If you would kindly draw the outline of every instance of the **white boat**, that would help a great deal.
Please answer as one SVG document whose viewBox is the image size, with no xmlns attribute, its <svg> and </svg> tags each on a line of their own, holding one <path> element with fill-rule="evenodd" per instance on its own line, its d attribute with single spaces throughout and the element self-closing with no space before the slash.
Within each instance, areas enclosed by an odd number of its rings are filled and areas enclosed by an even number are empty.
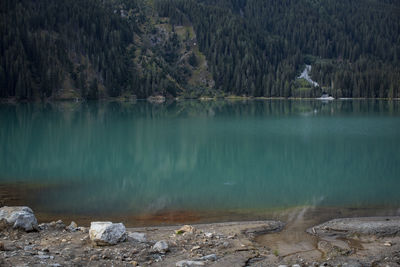
<svg viewBox="0 0 400 267">
<path fill-rule="evenodd" d="M 317 98 L 319 100 L 334 100 L 335 98 L 325 93 L 323 93 L 321 97 Z"/>
</svg>

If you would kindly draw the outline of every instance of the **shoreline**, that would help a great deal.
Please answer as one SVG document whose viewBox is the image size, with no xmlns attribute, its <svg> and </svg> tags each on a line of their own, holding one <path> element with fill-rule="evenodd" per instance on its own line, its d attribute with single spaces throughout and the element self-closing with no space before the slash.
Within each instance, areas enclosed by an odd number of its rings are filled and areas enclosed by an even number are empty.
<svg viewBox="0 0 400 267">
<path fill-rule="evenodd" d="M 39 224 L 38 231 L 26 232 L 5 224 L 4 220 L 0 222 L 0 265 L 11 266 L 22 264 L 45 266 L 73 266 L 77 265 L 94 266 L 257 266 L 347 266 L 397 266 L 400 262 L 400 216 L 387 216 L 344 218 L 325 221 L 323 218 L 315 219 L 313 211 L 304 209 L 294 214 L 288 214 L 286 220 L 237 221 L 188 225 L 181 228 L 182 224 L 171 226 L 126 227 L 126 240 L 115 245 L 101 246 L 91 239 L 88 227 L 79 227 L 74 223 L 56 221 Z M 167 247 L 160 251 L 156 245 L 164 241 Z"/>
<path fill-rule="evenodd" d="M 67 103 L 71 102 L 75 103 L 90 102 L 111 102 L 130 103 L 134 103 L 138 101 L 142 102 L 148 102 L 154 104 L 161 104 L 170 102 L 189 101 L 194 101 L 192 100 L 201 101 L 249 101 L 272 100 L 305 100 L 330 101 L 369 100 L 397 101 L 400 101 L 400 98 L 361 98 L 343 97 L 331 99 L 322 99 L 317 97 L 313 98 L 307 97 L 263 97 L 241 96 L 208 97 L 203 97 L 205 96 L 194 98 L 181 97 L 177 96 L 179 97 L 166 98 L 162 101 L 153 101 L 146 98 L 135 98 L 133 99 L 121 97 L 108 97 L 91 100 L 81 99 L 83 98 L 71 99 L 48 99 L 40 100 L 42 99 L 30 100 L 18 100 L 14 98 L 0 98 L 0 104 L 9 104 L 32 103 L 61 103 L 65 102 Z"/>
</svg>

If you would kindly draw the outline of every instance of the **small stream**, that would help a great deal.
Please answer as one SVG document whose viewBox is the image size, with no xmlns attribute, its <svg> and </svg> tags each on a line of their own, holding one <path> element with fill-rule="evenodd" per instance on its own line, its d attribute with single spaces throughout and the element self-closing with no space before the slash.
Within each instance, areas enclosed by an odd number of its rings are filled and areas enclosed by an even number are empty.
<svg viewBox="0 0 400 267">
<path fill-rule="evenodd" d="M 303 71 L 299 77 L 297 78 L 301 79 L 305 79 L 308 82 L 313 86 L 315 87 L 319 86 L 319 84 L 311 79 L 310 75 L 311 69 L 312 68 L 311 65 L 306 65 L 305 69 Z"/>
</svg>

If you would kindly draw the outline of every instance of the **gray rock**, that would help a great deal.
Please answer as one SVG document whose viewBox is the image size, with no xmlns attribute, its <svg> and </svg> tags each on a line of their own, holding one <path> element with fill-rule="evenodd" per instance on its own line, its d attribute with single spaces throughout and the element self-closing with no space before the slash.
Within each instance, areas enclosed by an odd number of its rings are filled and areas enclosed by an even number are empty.
<svg viewBox="0 0 400 267">
<path fill-rule="evenodd" d="M 49 229 L 50 228 L 53 228 L 57 230 L 63 230 L 66 226 L 63 222 L 62 220 L 57 220 L 59 221 L 53 221 L 48 224 Z"/>
<path fill-rule="evenodd" d="M 41 230 L 48 230 L 49 228 L 49 224 L 47 223 L 42 223 L 38 225 L 38 229 Z"/>
<path fill-rule="evenodd" d="M 73 232 L 78 231 L 78 225 L 73 221 L 71 221 L 70 225 L 66 227 L 67 230 Z"/>
<path fill-rule="evenodd" d="M 256 227 L 243 230 L 242 233 L 252 238 L 253 237 L 265 234 L 279 232 L 284 228 L 285 225 L 286 224 L 280 221 L 265 221 L 264 225 L 263 225 Z"/>
<path fill-rule="evenodd" d="M 343 266 L 344 267 L 362 267 L 363 265 L 361 263 L 357 262 L 350 262 L 348 263 L 343 263 L 342 267 Z"/>
<path fill-rule="evenodd" d="M 216 261 L 217 259 L 217 258 L 216 254 L 209 254 L 211 255 L 207 255 L 200 258 L 200 260 L 207 261 Z"/>
<path fill-rule="evenodd" d="M 162 241 L 158 241 L 153 247 L 153 250 L 160 253 L 166 253 L 169 249 L 168 243 L 164 240 L 160 240 Z"/>
<path fill-rule="evenodd" d="M 114 245 L 120 242 L 125 241 L 126 237 L 126 230 L 125 226 L 121 223 L 103 222 L 92 222 L 89 231 L 89 235 L 91 240 L 98 245 Z"/>
<path fill-rule="evenodd" d="M 314 235 L 332 235 L 347 236 L 355 234 L 369 235 L 373 235 L 381 237 L 389 236 L 400 235 L 400 217 L 373 217 L 351 218 L 335 219 L 313 227 L 308 229 L 307 232 Z"/>
<path fill-rule="evenodd" d="M 193 261 L 187 260 L 183 260 L 176 263 L 176 265 L 177 267 L 181 267 L 196 266 L 203 266 L 206 264 L 202 261 Z"/>
<path fill-rule="evenodd" d="M 230 243 L 226 241 L 222 243 L 222 245 L 225 249 L 226 248 L 230 247 Z"/>
<path fill-rule="evenodd" d="M 24 251 L 32 251 L 34 247 L 34 245 L 28 245 L 24 247 Z"/>
<path fill-rule="evenodd" d="M 143 242 L 147 242 L 146 234 L 144 233 L 132 232 L 134 233 L 128 233 L 128 240 L 131 241 Z"/>
<path fill-rule="evenodd" d="M 48 255 L 36 255 L 38 256 L 33 256 L 40 259 L 48 259 L 51 257 Z"/>
<path fill-rule="evenodd" d="M 5 219 L 6 220 L 8 224 L 13 225 L 14 228 L 19 228 L 24 230 L 28 232 L 29 231 L 38 230 L 38 225 L 37 220 L 33 212 L 29 207 L 23 206 L 9 207 L 5 206 L 1 208 L 0 209 L 0 220 Z"/>
</svg>

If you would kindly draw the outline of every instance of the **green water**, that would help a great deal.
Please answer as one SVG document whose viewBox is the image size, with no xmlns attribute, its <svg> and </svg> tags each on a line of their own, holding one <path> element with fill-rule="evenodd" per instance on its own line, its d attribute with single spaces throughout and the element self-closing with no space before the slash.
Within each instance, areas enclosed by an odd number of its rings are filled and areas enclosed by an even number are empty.
<svg viewBox="0 0 400 267">
<path fill-rule="evenodd" d="M 158 105 L 140 101 L 133 103 L 119 103 L 107 102 L 0 105 L 0 184 L 26 184 L 51 185 L 46 189 L 29 193 L 27 205 L 42 213 L 99 214 L 112 213 L 136 215 L 172 210 L 203 211 L 246 211 L 285 208 L 304 205 L 346 207 L 400 207 L 400 102 L 363 100 L 324 102 L 271 100 L 239 102 L 217 101 L 184 101 Z"/>
</svg>

